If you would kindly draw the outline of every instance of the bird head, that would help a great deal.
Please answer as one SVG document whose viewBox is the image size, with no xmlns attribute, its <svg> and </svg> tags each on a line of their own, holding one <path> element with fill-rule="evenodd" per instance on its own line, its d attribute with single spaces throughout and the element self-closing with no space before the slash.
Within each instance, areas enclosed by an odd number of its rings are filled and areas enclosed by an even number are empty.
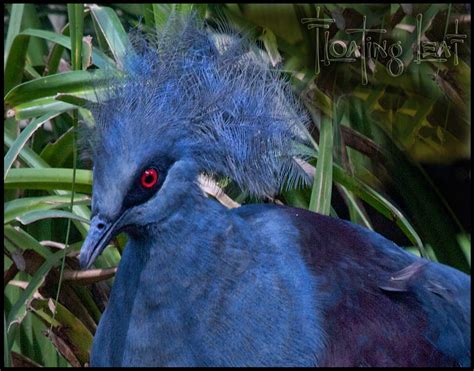
<svg viewBox="0 0 474 371">
<path fill-rule="evenodd" d="M 123 230 L 139 236 L 148 225 L 163 222 L 183 207 L 187 198 L 198 195 L 197 176 L 202 173 L 216 177 L 230 178 L 244 191 L 253 196 L 269 196 L 286 187 L 290 188 L 307 182 L 308 178 L 295 159 L 303 157 L 296 144 L 305 144 L 308 117 L 294 96 L 288 82 L 282 78 L 280 73 L 271 68 L 261 52 L 245 37 L 222 27 L 212 32 L 204 26 L 197 16 L 173 15 L 161 31 L 145 35 L 141 31 L 131 32 L 129 52 L 120 63 L 121 69 L 113 72 L 107 88 L 98 95 L 98 103 L 90 107 L 96 124 L 85 136 L 93 155 L 93 189 L 91 226 L 80 254 L 81 267 L 89 267 L 114 235 Z"/>
</svg>

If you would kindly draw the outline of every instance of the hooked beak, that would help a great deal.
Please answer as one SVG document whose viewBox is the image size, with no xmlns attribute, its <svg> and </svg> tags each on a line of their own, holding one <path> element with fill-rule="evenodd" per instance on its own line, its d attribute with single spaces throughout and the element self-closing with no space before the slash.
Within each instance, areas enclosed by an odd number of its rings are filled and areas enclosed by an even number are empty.
<svg viewBox="0 0 474 371">
<path fill-rule="evenodd" d="M 80 251 L 80 263 L 81 269 L 88 269 L 102 252 L 108 244 L 108 243 L 118 231 L 119 223 L 123 218 L 126 212 L 123 212 L 114 222 L 107 222 L 99 215 L 94 216 L 91 221 L 89 232 Z"/>
</svg>

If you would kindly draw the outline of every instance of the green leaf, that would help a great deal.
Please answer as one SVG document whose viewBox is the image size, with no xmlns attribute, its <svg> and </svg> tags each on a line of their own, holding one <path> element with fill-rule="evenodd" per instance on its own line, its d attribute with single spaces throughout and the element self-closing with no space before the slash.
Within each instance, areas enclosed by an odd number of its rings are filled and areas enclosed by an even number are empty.
<svg viewBox="0 0 474 371">
<path fill-rule="evenodd" d="M 276 38 L 273 32 L 268 28 L 264 28 L 262 32 L 262 34 L 259 39 L 261 39 L 268 54 L 270 58 L 272 65 L 275 66 L 281 62 L 282 58 L 278 50 L 278 46 Z"/>
<path fill-rule="evenodd" d="M 168 17 L 171 11 L 171 6 L 168 4 L 152 4 L 153 13 L 155 25 L 158 29 L 162 28 L 166 23 Z"/>
<path fill-rule="evenodd" d="M 28 212 L 42 210 L 57 209 L 69 206 L 71 199 L 70 195 L 54 195 L 52 196 L 29 197 L 25 198 L 15 199 L 4 204 L 4 224 L 10 223 Z M 90 196 L 77 194 L 74 199 L 74 204 L 79 205 L 90 204 Z"/>
<path fill-rule="evenodd" d="M 84 4 L 67 4 L 69 20 L 70 28 L 69 26 L 71 41 L 71 50 L 72 70 L 82 70 L 82 41 L 84 21 Z"/>
<path fill-rule="evenodd" d="M 457 235 L 457 239 L 460 246 L 466 258 L 467 262 L 470 268 L 471 266 L 471 245 L 470 234 L 464 233 Z"/>
<path fill-rule="evenodd" d="M 44 66 L 44 57 L 48 51 L 48 47 L 45 41 L 40 39 L 34 39 L 30 41 L 27 52 L 27 59 L 31 65 L 36 66 Z M 29 27 L 33 28 L 37 28 L 44 27 L 40 19 L 37 9 L 37 5 L 30 3 L 26 4 L 23 18 L 22 23 L 22 30 Z"/>
<path fill-rule="evenodd" d="M 390 202 L 380 194 L 359 180 L 346 173 L 342 168 L 337 165 L 334 165 L 333 172 L 334 176 L 334 180 L 342 185 L 373 207 L 390 220 L 395 222 L 409 239 L 417 246 L 421 249 L 423 249 L 423 244 L 419 236 L 413 227 L 401 211 L 400 211 Z"/>
<path fill-rule="evenodd" d="M 77 98 L 81 98 L 95 101 L 97 96 L 100 92 L 99 86 L 104 83 L 107 79 L 106 75 L 101 72 L 90 73 L 85 71 L 74 71 L 47 76 L 18 85 L 9 92 L 5 97 L 4 101 L 10 107 L 10 111 L 6 114 L 9 116 L 15 115 L 17 119 L 36 116 L 48 113 L 58 113 L 75 107 L 73 105 L 56 100 L 57 94 L 64 94 L 71 95 Z"/>
<path fill-rule="evenodd" d="M 71 40 L 69 37 L 45 30 L 31 29 L 26 29 L 17 35 L 14 39 L 12 47 L 5 64 L 5 71 L 4 94 L 6 94 L 21 81 L 25 64 L 26 55 L 31 36 L 47 40 L 69 49 L 71 48 Z M 101 68 L 114 66 L 114 62 L 101 51 L 92 47 L 92 62 L 96 65 Z M 89 51 L 90 47 L 84 40 L 82 50 L 83 59 L 87 58 L 86 53 Z M 59 61 L 62 50 L 59 50 L 55 58 Z M 51 67 L 54 71 L 57 66 L 48 64 L 48 68 Z"/>
<path fill-rule="evenodd" d="M 9 342 L 8 344 L 7 330 L 6 315 L 4 310 L 4 312 L 4 338 L 4 367 L 11 367 L 11 356 Z"/>
<path fill-rule="evenodd" d="M 19 153 L 19 157 L 31 167 L 44 168 L 51 167 L 30 148 L 24 146 Z M 15 137 L 4 129 L 4 142 L 6 146 L 11 148 L 15 142 Z"/>
<path fill-rule="evenodd" d="M 333 126 L 331 121 L 328 117 L 323 116 L 321 124 L 319 148 L 319 154 L 312 189 L 311 197 L 309 206 L 309 210 L 317 212 L 324 215 L 329 215 L 331 203 L 332 185 L 333 155 Z"/>
<path fill-rule="evenodd" d="M 142 13 L 144 18 L 145 24 L 149 29 L 152 29 L 154 27 L 154 23 L 153 10 L 152 4 L 142 4 Z"/>
<path fill-rule="evenodd" d="M 53 98 L 59 93 L 67 93 L 82 96 L 86 96 L 94 97 L 94 88 L 93 83 L 104 81 L 106 78 L 105 74 L 99 72 L 94 74 L 84 71 L 71 71 L 47 76 L 18 85 L 7 94 L 4 99 L 7 104 L 13 107 L 26 102 L 41 98 Z"/>
<path fill-rule="evenodd" d="M 75 214 L 68 211 L 60 210 L 38 210 L 34 211 L 28 212 L 18 217 L 16 219 L 24 225 L 27 225 L 35 222 L 41 220 L 52 218 L 66 218 L 75 220 L 79 221 L 83 223 L 90 223 L 88 219 L 83 218 Z"/>
<path fill-rule="evenodd" d="M 405 208 L 412 216 L 414 224 L 425 242 L 430 244 L 440 262 L 457 268 L 467 273 L 471 271 L 465 256 L 458 243 L 456 237 L 458 233 L 462 233 L 463 229 L 452 210 L 430 179 L 424 172 L 420 165 L 413 162 L 394 144 L 385 147 L 390 153 L 390 160 L 387 165 L 392 178 L 393 185 L 404 202 Z"/>
<path fill-rule="evenodd" d="M 56 100 L 71 104 L 72 105 L 79 107 L 83 107 L 89 104 L 89 105 L 93 103 L 89 100 L 70 94 L 66 94 L 60 93 L 53 97 Z"/>
<path fill-rule="evenodd" d="M 4 183 L 6 189 L 17 188 L 53 190 L 71 190 L 72 186 L 72 181 L 73 169 L 49 168 L 38 169 L 34 168 L 22 168 L 18 169 L 11 169 Z M 79 169 L 76 172 L 76 184 L 75 188 L 77 192 L 87 193 L 90 194 L 92 190 L 92 171 Z"/>
<path fill-rule="evenodd" d="M 308 209 L 309 205 L 308 198 L 306 194 L 305 189 L 294 189 L 287 191 L 283 191 L 282 194 L 284 198 L 286 204 L 295 207 L 299 208 Z"/>
<path fill-rule="evenodd" d="M 23 130 L 15 141 L 11 146 L 4 158 L 4 181 L 13 163 L 22 149 L 25 145 L 28 140 L 39 127 L 44 123 L 57 115 L 57 113 L 51 113 L 42 116 L 34 120 Z"/>
<path fill-rule="evenodd" d="M 72 251 L 72 246 L 68 246 L 63 250 L 57 252 L 53 254 L 43 263 L 30 280 L 28 285 L 24 291 L 20 295 L 18 299 L 12 307 L 7 317 L 7 329 L 9 328 L 11 323 L 15 320 L 20 310 L 25 304 L 28 300 L 39 287 L 42 283 L 47 272 L 58 263 L 62 259 L 64 255 Z M 9 338 L 9 344 L 11 344 L 10 337 Z"/>
<path fill-rule="evenodd" d="M 83 306 L 85 307 L 89 314 L 96 323 L 99 323 L 101 315 L 102 314 L 100 310 L 94 300 L 92 292 L 86 287 L 79 285 L 74 285 L 73 287 Z"/>
<path fill-rule="evenodd" d="M 52 75 L 57 73 L 65 48 L 62 44 L 54 43 L 48 55 L 45 68 L 44 75 Z M 67 38 L 69 31 L 69 23 L 62 29 L 62 34 Z M 58 34 L 53 33 L 54 36 Z"/>
<path fill-rule="evenodd" d="M 110 7 L 102 7 L 94 4 L 89 6 L 91 11 L 91 13 L 98 25 L 101 33 L 105 39 L 117 63 L 121 66 L 124 57 L 127 52 L 128 46 L 128 37 L 116 13 Z"/>
<path fill-rule="evenodd" d="M 173 6 L 177 12 L 182 13 L 191 13 L 189 12 L 195 11 L 202 19 L 206 11 L 206 4 L 196 4 L 176 3 L 178 4 L 173 4 Z"/>
<path fill-rule="evenodd" d="M 40 171 L 50 168 L 49 164 L 44 161 L 44 160 L 28 147 L 23 147 L 23 148 L 19 155 L 22 160 L 26 162 L 30 166 L 36 168 Z M 91 213 L 87 207 L 83 205 L 78 205 L 73 208 L 74 213 L 88 219 Z M 14 143 L 14 139 L 12 135 L 6 131 L 4 131 L 4 142 L 6 146 L 10 147 Z M 88 227 L 86 224 L 75 222 L 76 226 L 83 236 L 87 235 Z M 70 193 L 60 190 L 54 190 L 55 193 L 61 195 L 69 194 Z M 72 180 L 72 170 L 68 169 L 71 175 L 71 182 Z M 76 188 L 76 191 L 81 192 L 81 191 Z"/>
<path fill-rule="evenodd" d="M 62 113 L 77 107 L 70 104 L 62 102 L 49 98 L 43 98 L 26 102 L 18 105 L 7 111 L 7 117 L 14 117 L 18 120 L 30 119 L 36 117 L 49 114 L 47 113 L 58 114 Z"/>
<path fill-rule="evenodd" d="M 26 55 L 29 43 L 29 37 L 21 34 L 15 37 L 12 47 L 9 52 L 4 66 L 4 75 L 5 79 L 4 84 L 4 95 L 13 87 L 18 84 L 22 81 L 24 66 L 25 68 Z"/>
<path fill-rule="evenodd" d="M 6 35 L 4 50 L 4 66 L 6 66 L 7 58 L 9 56 L 10 52 L 13 42 L 14 38 L 19 34 L 21 27 L 23 15 L 25 7 L 25 4 L 12 4 L 8 26 L 7 37 Z M 27 48 L 25 48 L 25 54 Z"/>
<path fill-rule="evenodd" d="M 31 304 L 31 307 L 36 315 L 44 321 L 48 325 L 53 327 L 54 331 L 70 348 L 82 365 L 89 361 L 89 352 L 92 345 L 93 336 L 87 328 L 78 318 L 59 302 L 54 302 L 50 299 L 34 299 Z M 56 313 L 55 314 L 50 310 L 54 305 Z"/>
<path fill-rule="evenodd" d="M 40 154 L 41 158 L 53 167 L 65 167 L 66 161 L 72 156 L 73 152 L 73 129 L 72 127 L 62 135 L 54 142 L 46 144 Z"/>
<path fill-rule="evenodd" d="M 19 227 L 5 226 L 4 229 L 4 238 L 13 245 L 16 249 L 25 250 L 32 250 L 36 252 L 41 256 L 46 259 L 47 259 L 52 255 L 48 248 L 41 245 L 35 238 Z"/>
<path fill-rule="evenodd" d="M 68 49 L 72 48 L 71 47 L 71 41 L 70 37 L 49 31 L 45 30 L 35 29 L 26 29 L 21 32 L 20 35 L 25 36 L 31 36 L 41 38 L 54 43 L 62 46 Z M 115 65 L 114 61 L 110 58 L 103 52 L 96 48 L 92 48 L 92 63 L 101 68 L 110 67 Z M 83 59 L 84 57 L 85 41 L 83 41 L 82 51 Z"/>
<path fill-rule="evenodd" d="M 349 210 L 350 220 L 355 223 L 362 225 L 371 230 L 374 230 L 367 216 L 358 203 L 356 198 L 353 193 L 349 191 L 344 187 L 340 185 L 340 189 L 344 196 L 345 201 Z"/>
<path fill-rule="evenodd" d="M 25 66 L 24 71 L 25 74 L 28 80 L 33 79 L 40 78 L 41 76 L 34 68 L 34 67 L 27 63 Z"/>
</svg>

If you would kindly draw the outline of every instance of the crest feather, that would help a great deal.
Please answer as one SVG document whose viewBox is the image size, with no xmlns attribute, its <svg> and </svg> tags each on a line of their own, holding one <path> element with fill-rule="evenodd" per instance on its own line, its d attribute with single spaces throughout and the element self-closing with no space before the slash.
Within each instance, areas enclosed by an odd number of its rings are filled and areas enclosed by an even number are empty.
<svg viewBox="0 0 474 371">
<path fill-rule="evenodd" d="M 121 136 L 136 143 L 145 135 L 150 138 L 165 138 L 169 143 L 180 150 L 182 155 L 192 156 L 203 173 L 228 177 L 234 180 L 242 190 L 256 196 L 269 196 L 282 189 L 307 184 L 309 178 L 295 159 L 304 157 L 297 149 L 299 144 L 305 144 L 309 119 L 306 112 L 295 97 L 288 82 L 281 78 L 279 72 L 272 69 L 260 51 L 246 38 L 224 26 L 212 32 L 200 23 L 195 14 L 181 15 L 173 14 L 163 29 L 152 34 L 145 34 L 138 29 L 129 34 L 130 49 L 121 64 L 123 69 L 116 73 L 106 93 L 91 110 L 96 120 L 94 147 L 94 153 L 114 144 L 114 137 Z"/>
</svg>

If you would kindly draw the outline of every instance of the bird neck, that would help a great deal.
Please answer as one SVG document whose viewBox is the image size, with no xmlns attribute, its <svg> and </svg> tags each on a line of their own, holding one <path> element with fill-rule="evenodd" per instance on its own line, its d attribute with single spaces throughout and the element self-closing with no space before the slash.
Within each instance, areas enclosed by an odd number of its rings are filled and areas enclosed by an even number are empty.
<svg viewBox="0 0 474 371">
<path fill-rule="evenodd" d="M 133 255 L 138 254 L 134 257 L 135 263 L 143 266 L 137 268 L 144 273 L 153 271 L 153 279 L 163 294 L 167 291 L 177 292 L 183 288 L 197 284 L 196 280 L 200 277 L 206 282 L 208 277 L 226 278 L 221 276 L 224 272 L 217 274 L 216 269 L 222 265 L 223 254 L 226 246 L 235 245 L 237 236 L 245 236 L 245 232 L 241 230 L 241 221 L 233 215 L 223 206 L 217 202 L 202 195 L 194 194 L 193 197 L 187 197 L 170 217 L 159 223 L 149 225 L 141 234 L 131 236 L 129 247 L 136 250 Z M 240 250 L 240 253 L 248 255 L 247 251 Z M 247 245 L 241 240 L 239 246 Z M 163 280 L 162 284 L 157 282 Z"/>
<path fill-rule="evenodd" d="M 228 356 L 231 364 L 258 364 L 268 357 L 268 365 L 286 362 L 304 365 L 314 364 L 314 351 L 319 352 L 323 345 L 319 323 L 317 306 L 313 298 L 314 289 L 313 279 L 292 243 L 281 236 L 273 240 L 285 224 L 276 214 L 270 215 L 273 224 L 262 223 L 269 218 L 249 223 L 236 212 L 228 210 L 216 202 L 202 196 L 186 199 L 173 216 L 158 224 L 149 226 L 142 236 L 131 238 L 124 252 L 116 278 L 98 343 L 102 345 L 104 334 L 117 333 L 117 341 L 104 357 L 122 359 L 124 349 L 128 349 L 130 357 L 145 349 L 143 356 L 160 359 L 162 364 L 225 364 Z M 283 353 L 276 352 L 266 355 L 266 349 L 286 349 Z M 153 363 L 145 358 L 143 364 Z M 301 323 L 308 325 L 303 330 Z"/>
</svg>

